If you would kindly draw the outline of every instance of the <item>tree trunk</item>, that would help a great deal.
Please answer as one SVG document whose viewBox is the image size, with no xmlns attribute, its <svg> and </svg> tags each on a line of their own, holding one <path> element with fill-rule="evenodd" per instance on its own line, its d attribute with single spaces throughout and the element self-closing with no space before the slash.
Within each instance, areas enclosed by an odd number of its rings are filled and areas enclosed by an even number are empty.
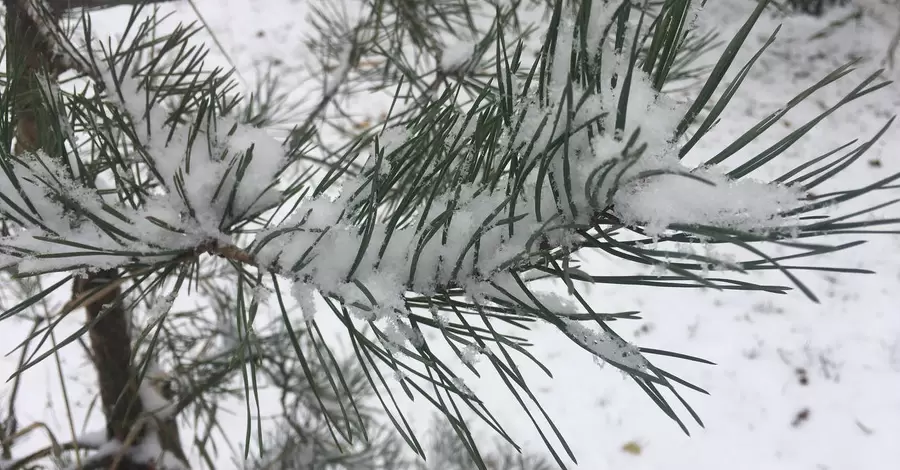
<svg viewBox="0 0 900 470">
<path fill-rule="evenodd" d="M 54 54 L 50 37 L 42 37 L 41 32 L 46 30 L 46 25 L 36 23 L 44 19 L 32 17 L 34 7 L 26 4 L 34 0 L 5 0 L 7 20 L 7 66 L 13 100 L 13 122 L 15 126 L 15 154 L 43 151 L 50 158 L 65 159 L 64 140 L 52 130 L 57 128 L 59 116 L 54 116 L 42 102 L 40 76 L 54 82 L 63 70 Z M 130 437 L 133 443 L 139 443 L 147 429 L 144 410 L 140 399 L 138 378 L 133 364 L 128 312 L 124 309 L 121 288 L 117 287 L 85 302 L 91 350 L 98 377 L 99 392 L 106 420 L 108 436 L 124 443 Z M 117 280 L 119 273 L 113 269 L 100 271 L 78 279 L 73 284 L 73 298 L 87 297 Z M 51 20 L 55 22 L 70 8 L 115 6 L 121 4 L 138 4 L 140 0 L 51 0 L 46 2 Z M 171 452 L 186 463 L 186 457 L 179 440 L 175 417 L 163 423 L 150 423 L 156 428 L 164 450 Z M 97 462 L 90 467 L 120 470 L 154 470 L 154 463 L 141 464 L 117 456 Z"/>
</svg>

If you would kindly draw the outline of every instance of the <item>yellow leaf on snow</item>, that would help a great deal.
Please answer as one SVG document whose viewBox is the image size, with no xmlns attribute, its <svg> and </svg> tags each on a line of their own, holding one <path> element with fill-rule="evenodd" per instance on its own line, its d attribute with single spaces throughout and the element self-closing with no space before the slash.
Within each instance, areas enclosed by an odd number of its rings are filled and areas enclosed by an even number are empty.
<svg viewBox="0 0 900 470">
<path fill-rule="evenodd" d="M 641 445 L 635 441 L 629 441 L 622 446 L 622 450 L 627 453 L 634 455 L 640 455 L 642 451 Z"/>
</svg>

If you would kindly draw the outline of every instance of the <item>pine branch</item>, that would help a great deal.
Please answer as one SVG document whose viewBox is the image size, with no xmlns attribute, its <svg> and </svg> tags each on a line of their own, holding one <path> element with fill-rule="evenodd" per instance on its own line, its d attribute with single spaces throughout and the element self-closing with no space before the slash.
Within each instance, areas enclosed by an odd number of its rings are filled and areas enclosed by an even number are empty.
<svg viewBox="0 0 900 470">
<path fill-rule="evenodd" d="M 45 58 L 56 56 L 51 52 L 53 45 L 46 37 L 40 34 L 42 29 L 21 1 L 14 0 L 6 0 L 7 64 L 14 71 L 10 75 L 10 88 L 13 95 L 13 121 L 15 125 L 16 144 L 15 153 L 33 152 L 41 148 L 53 148 L 53 135 L 39 135 L 38 129 L 47 124 L 40 119 L 45 116 L 36 109 L 41 106 L 41 99 L 39 79 L 39 71 L 55 77 L 64 70 L 54 61 L 47 62 Z M 47 139 L 42 146 L 41 138 Z"/>
<path fill-rule="evenodd" d="M 297 178 L 285 170 L 304 157 L 298 149 L 315 146 L 312 120 L 322 121 L 338 88 L 329 86 L 289 147 L 235 117 L 228 74 L 202 71 L 205 51 L 192 45 L 190 27 L 158 39 L 132 14 L 121 44 L 109 50 L 89 43 L 87 60 L 54 33 L 56 49 L 96 84 L 92 94 L 71 96 L 81 129 L 101 150 L 86 157 L 70 155 L 80 166 L 99 165 L 116 183 L 115 191 L 102 191 L 67 165 L 43 158 L 6 158 L 0 184 L 26 187 L 0 202 L 7 217 L 22 219 L 22 229 L 0 241 L 0 265 L 17 266 L 20 276 L 93 269 L 100 280 L 93 292 L 83 289 L 63 311 L 109 299 L 110 305 L 93 313 L 93 328 L 122 305 L 125 272 L 140 300 L 154 300 L 177 279 L 171 292 L 147 310 L 161 331 L 171 327 L 171 302 L 200 271 L 199 253 L 224 258 L 234 277 L 222 308 L 234 329 L 221 334 L 237 361 L 210 367 L 210 381 L 188 392 L 198 401 L 224 374 L 241 369 L 247 403 L 258 391 L 257 291 L 271 278 L 283 332 L 298 361 L 290 375 L 303 379 L 334 443 L 356 436 L 356 387 L 347 387 L 343 370 L 320 370 L 316 365 L 333 357 L 325 338 L 297 338 L 305 331 L 316 331 L 314 300 L 322 300 L 345 328 L 363 376 L 413 452 L 425 452 L 397 405 L 383 370 L 390 370 L 408 396 L 421 395 L 447 418 L 479 468 L 486 468 L 460 410 L 475 414 L 507 440 L 511 438 L 454 371 L 455 358 L 477 375 L 472 356 L 482 355 L 542 433 L 559 465 L 563 463 L 549 439 L 564 441 L 517 367 L 522 356 L 544 367 L 529 351 L 529 339 L 511 334 L 537 322 L 555 328 L 588 353 L 628 373 L 662 411 L 688 431 L 661 391 L 671 391 L 699 423 L 699 419 L 675 388 L 701 389 L 650 363 L 649 355 L 691 357 L 627 344 L 607 323 L 634 317 L 634 313 L 597 313 L 581 293 L 584 286 L 598 283 L 786 292 L 786 288 L 707 276 L 709 270 L 743 275 L 753 270 L 777 269 L 814 301 L 815 297 L 791 271 L 808 268 L 780 264 L 856 246 L 807 243 L 803 238 L 840 234 L 897 222 L 862 218 L 881 204 L 843 216 L 823 217 L 813 211 L 891 186 L 898 174 L 864 187 L 815 198 L 804 193 L 856 161 L 887 129 L 842 156 L 823 155 L 772 182 L 751 181 L 746 176 L 784 152 L 826 113 L 727 174 L 714 167 L 757 138 L 780 117 L 777 113 L 732 143 L 706 167 L 693 169 L 681 164 L 695 142 L 716 131 L 712 125 L 757 57 L 750 60 L 718 99 L 726 75 L 766 2 L 762 1 L 711 70 L 700 97 L 684 110 L 659 93 L 668 81 L 691 70 L 678 58 L 702 52 L 710 39 L 684 40 L 689 0 L 670 0 L 650 30 L 635 2 L 583 2 L 573 11 L 558 2 L 537 61 L 523 66 L 524 46 L 507 47 L 503 33 L 489 34 L 458 60 L 438 61 L 437 82 L 400 57 L 385 68 L 426 100 L 409 99 L 411 110 L 399 110 L 401 127 L 352 140 L 314 185 L 305 168 Z M 580 249 L 599 249 L 639 268 L 652 265 L 671 272 L 666 276 L 593 276 L 571 256 Z M 406 25 L 381 18 L 389 2 L 379 2 L 369 24 L 397 33 L 384 43 L 402 49 Z M 738 260 L 672 247 L 675 243 L 733 246 L 750 254 Z M 335 67 L 338 85 L 354 80 L 357 50 L 344 49 L 348 56 Z M 838 104 L 847 104 L 882 87 L 873 74 Z M 489 80 L 474 77 L 475 64 L 489 49 L 496 51 Z M 282 295 L 285 279 L 304 316 L 299 328 Z M 440 357 L 424 329 L 440 334 L 457 357 Z M 414 2 L 393 3 L 415 23 L 429 15 Z M 798 252 L 774 258 L 754 247 L 765 242 L 790 247 Z M 438 36 L 424 28 L 412 41 L 439 50 Z M 532 280 L 554 279 L 566 288 L 546 294 Z M 436 4 L 446 19 L 462 1 L 448 0 Z M 253 414 L 248 404 L 246 449 L 250 447 Z M 28 307 L 28 298 L 1 316 L 7 318 Z M 141 426 L 120 427 L 129 443 Z M 810 90 L 846 75 L 843 67 Z M 127 323 L 102 323 L 110 331 L 127 330 Z M 113 386 L 134 395 L 134 386 L 126 381 Z M 470 91 L 474 99 L 460 106 L 462 91 Z M 392 108 L 405 100 L 398 85 Z M 368 161 L 348 171 L 367 150 Z M 178 411 L 194 401 L 182 395 Z M 676 138 L 694 132 L 687 145 Z M 125 421 L 145 418 L 124 412 Z"/>
</svg>

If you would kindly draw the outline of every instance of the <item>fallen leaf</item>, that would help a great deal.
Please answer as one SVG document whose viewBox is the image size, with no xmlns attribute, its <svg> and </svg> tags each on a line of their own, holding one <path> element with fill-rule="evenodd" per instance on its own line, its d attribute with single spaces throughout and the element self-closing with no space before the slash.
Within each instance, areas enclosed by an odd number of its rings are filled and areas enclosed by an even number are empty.
<svg viewBox="0 0 900 470">
<path fill-rule="evenodd" d="M 640 444 L 634 441 L 630 441 L 622 446 L 622 450 L 627 453 L 634 455 L 640 455 L 642 451 L 642 448 Z"/>
</svg>

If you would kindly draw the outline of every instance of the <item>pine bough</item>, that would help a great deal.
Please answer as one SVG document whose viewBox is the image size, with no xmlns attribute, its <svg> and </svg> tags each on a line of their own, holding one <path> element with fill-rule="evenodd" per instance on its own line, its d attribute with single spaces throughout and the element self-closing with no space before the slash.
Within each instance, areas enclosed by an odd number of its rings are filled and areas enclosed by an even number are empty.
<svg viewBox="0 0 900 470">
<path fill-rule="evenodd" d="M 850 65 L 835 70 L 698 168 L 683 164 L 696 142 L 708 133 L 762 49 L 722 87 L 737 52 L 767 2 L 762 2 L 728 45 L 692 103 L 678 104 L 661 91 L 681 49 L 693 8 L 688 1 L 669 1 L 652 16 L 628 2 L 584 2 L 574 6 L 556 6 L 537 61 L 525 64 L 522 44 L 509 48 L 502 33 L 461 51 L 496 54 L 491 79 L 466 108 L 455 105 L 459 89 L 449 86 L 405 120 L 363 138 L 325 169 L 296 173 L 315 128 L 307 121 L 286 144 L 237 118 L 227 74 L 200 70 L 202 51 L 183 47 L 192 40 L 192 29 L 180 28 L 162 42 L 149 37 L 153 22 L 139 23 L 133 15 L 121 47 L 110 49 L 95 41 L 76 45 L 59 38 L 58 50 L 95 85 L 81 94 L 46 87 L 44 100 L 76 124 L 56 129 L 69 140 L 61 160 L 41 153 L 0 158 L 0 212 L 16 229 L 0 240 L 0 264 L 22 276 L 64 273 L 67 279 L 92 270 L 122 268 L 135 283 L 155 273 L 178 278 L 158 314 L 164 316 L 199 255 L 212 254 L 228 260 L 252 282 L 273 288 L 289 330 L 291 319 L 279 285 L 288 281 L 306 326 L 313 325 L 323 304 L 340 319 L 373 388 L 390 391 L 378 368 L 392 368 L 406 393 L 423 395 L 446 415 L 462 438 L 469 435 L 456 404 L 460 402 L 505 436 L 500 425 L 445 361 L 432 352 L 424 330 L 437 332 L 473 372 L 476 357 L 485 358 L 525 409 L 534 398 L 512 355 L 529 356 L 526 340 L 509 333 L 534 321 L 554 327 L 589 353 L 628 373 L 661 409 L 684 427 L 661 390 L 677 394 L 676 385 L 700 389 L 651 363 L 653 354 L 700 360 L 672 352 L 640 348 L 621 339 L 607 323 L 631 314 L 601 314 L 580 294 L 586 284 L 607 283 L 783 292 L 788 288 L 753 284 L 727 275 L 777 268 L 809 296 L 815 298 L 783 263 L 854 246 L 810 243 L 805 238 L 851 233 L 875 233 L 874 227 L 896 221 L 861 219 L 883 203 L 844 216 L 809 216 L 892 185 L 898 174 L 853 190 L 814 195 L 810 191 L 859 159 L 879 136 L 814 158 L 769 183 L 750 179 L 750 174 L 779 155 L 831 111 L 884 86 L 875 73 L 832 109 L 730 171 L 720 170 L 723 162 L 764 132 L 806 96 L 851 72 Z M 582 249 L 602 250 L 626 261 L 665 269 L 665 275 L 618 277 L 589 274 L 571 258 Z M 730 245 L 751 255 L 750 259 L 720 259 L 666 248 L 668 242 Z M 447 76 L 467 73 L 474 58 L 458 51 L 443 64 Z M 765 241 L 796 249 L 795 254 L 773 259 L 758 247 Z M 421 449 L 405 420 L 393 420 L 413 449 Z M 556 292 L 536 289 L 535 279 L 559 280 Z M 352 70 L 359 55 L 346 53 L 342 70 Z M 30 299 L 2 314 L 4 320 L 28 307 Z M 349 171 L 359 154 L 365 156 L 361 171 Z M 138 60 L 148 51 L 167 60 Z M 76 139 L 92 142 L 86 154 Z"/>
</svg>

